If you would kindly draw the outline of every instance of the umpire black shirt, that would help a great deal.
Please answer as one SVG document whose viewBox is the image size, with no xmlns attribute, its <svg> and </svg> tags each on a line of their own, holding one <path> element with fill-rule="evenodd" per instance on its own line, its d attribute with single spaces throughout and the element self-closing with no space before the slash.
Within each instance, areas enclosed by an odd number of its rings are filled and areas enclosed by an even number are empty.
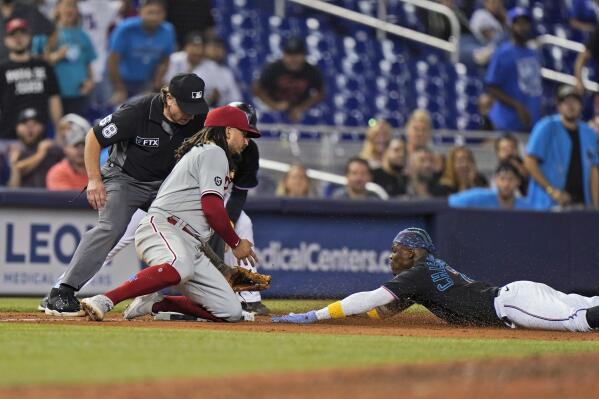
<svg viewBox="0 0 599 399">
<path fill-rule="evenodd" d="M 160 181 L 166 178 L 175 165 L 175 151 L 183 142 L 186 138 L 190 137 L 202 128 L 206 115 L 198 115 L 186 125 L 178 125 L 167 120 L 163 114 L 164 104 L 159 93 L 138 98 L 121 106 L 117 111 L 101 120 L 93 129 L 97 139 L 102 147 L 112 145 L 108 161 L 121 167 L 124 172 L 139 181 Z"/>
<path fill-rule="evenodd" d="M 494 300 L 498 292 L 498 288 L 472 279 L 450 267 L 446 262 L 431 255 L 428 256 L 411 268 L 398 274 L 395 278 L 382 285 L 396 297 L 401 304 L 417 303 L 424 306 L 438 317 L 452 324 L 487 326 L 504 326 L 503 322 L 498 318 L 494 306 Z"/>
</svg>

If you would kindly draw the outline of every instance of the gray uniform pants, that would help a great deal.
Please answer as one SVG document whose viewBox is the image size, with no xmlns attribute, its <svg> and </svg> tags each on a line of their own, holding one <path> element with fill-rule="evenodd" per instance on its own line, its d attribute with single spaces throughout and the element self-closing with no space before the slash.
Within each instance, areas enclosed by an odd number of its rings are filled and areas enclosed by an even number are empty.
<svg viewBox="0 0 599 399">
<path fill-rule="evenodd" d="M 138 208 L 147 209 L 156 196 L 162 181 L 146 182 L 141 182 L 126 174 L 117 165 L 107 164 L 101 169 L 107 196 L 106 206 L 98 211 L 98 223 L 95 227 L 83 234 L 82 239 L 77 248 L 61 282 L 80 290 L 87 281 L 94 277 L 101 268 L 108 254 L 123 235 L 133 214 Z"/>
</svg>

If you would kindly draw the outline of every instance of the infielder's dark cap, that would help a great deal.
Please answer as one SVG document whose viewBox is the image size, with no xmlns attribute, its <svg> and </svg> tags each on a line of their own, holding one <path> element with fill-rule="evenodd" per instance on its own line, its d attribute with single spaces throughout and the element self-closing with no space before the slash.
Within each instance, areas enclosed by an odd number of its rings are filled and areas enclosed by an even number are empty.
<svg viewBox="0 0 599 399">
<path fill-rule="evenodd" d="M 573 97 L 577 99 L 581 102 L 583 101 L 582 97 L 575 87 L 570 85 L 561 85 L 558 89 L 556 93 L 557 101 L 560 102 L 564 101 L 565 99 L 569 97 Z"/>
<path fill-rule="evenodd" d="M 188 115 L 196 115 L 208 113 L 209 108 L 204 98 L 205 92 L 205 83 L 198 75 L 191 73 L 187 74 L 179 74 L 173 77 L 170 82 L 168 88 L 171 95 L 175 98 L 180 109 Z"/>
<path fill-rule="evenodd" d="M 403 230 L 399 232 L 393 241 L 394 244 L 399 244 L 406 247 L 411 248 L 421 248 L 426 250 L 430 253 L 436 253 L 436 248 L 429 234 L 425 230 L 418 228 L 411 227 Z"/>
<path fill-rule="evenodd" d="M 261 135 L 257 129 L 251 126 L 248 115 L 240 109 L 234 106 L 226 105 L 226 106 L 215 108 L 209 112 L 204 123 L 204 127 L 231 127 L 246 132 L 248 138 L 259 138 Z"/>
</svg>

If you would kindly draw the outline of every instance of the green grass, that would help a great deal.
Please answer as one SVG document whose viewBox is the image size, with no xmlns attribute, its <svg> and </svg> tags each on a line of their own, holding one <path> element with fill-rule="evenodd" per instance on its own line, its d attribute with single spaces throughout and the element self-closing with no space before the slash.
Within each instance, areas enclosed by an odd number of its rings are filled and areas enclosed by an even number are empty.
<svg viewBox="0 0 599 399">
<path fill-rule="evenodd" d="M 472 340 L 437 338 L 309 334 L 309 325 L 304 333 L 259 333 L 224 331 L 110 327 L 21 324 L 0 324 L 0 386 L 11 385 L 110 382 L 176 377 L 211 376 L 242 374 L 249 372 L 277 372 L 342 367 L 361 367 L 377 364 L 419 363 L 449 360 L 496 357 L 505 357 L 599 351 L 599 341 L 590 341 Z"/>
<path fill-rule="evenodd" d="M 386 364 L 417 363 L 466 359 L 599 352 L 599 341 L 552 341 L 505 339 L 461 339 L 418 337 L 352 335 L 310 334 L 311 326 L 305 326 L 305 333 L 222 331 L 199 329 L 176 329 L 105 327 L 92 323 L 88 326 L 0 322 L 0 386 L 40 384 L 57 384 L 98 383 L 179 377 L 234 375 L 247 373 L 357 367 Z M 298 301 L 284 300 L 264 301 L 274 313 L 296 312 L 325 306 L 331 300 Z M 38 304 L 39 298 L 0 298 L 0 311 L 31 312 Z M 418 313 L 423 308 L 414 308 Z"/>
</svg>

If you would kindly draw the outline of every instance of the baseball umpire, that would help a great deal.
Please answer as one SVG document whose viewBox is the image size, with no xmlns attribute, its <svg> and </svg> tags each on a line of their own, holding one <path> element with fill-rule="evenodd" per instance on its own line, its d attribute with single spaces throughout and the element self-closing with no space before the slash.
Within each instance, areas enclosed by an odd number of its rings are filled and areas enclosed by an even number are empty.
<svg viewBox="0 0 599 399">
<path fill-rule="evenodd" d="M 415 303 L 422 305 L 438 317 L 452 324 L 486 326 L 503 326 L 550 330 L 586 332 L 599 328 L 599 296 L 591 297 L 562 293 L 544 284 L 528 281 L 516 281 L 501 287 L 495 287 L 471 279 L 451 267 L 444 261 L 435 256 L 435 247 L 427 232 L 418 228 L 409 228 L 400 232 L 394 239 L 390 259 L 392 271 L 395 277 L 374 291 L 353 294 L 322 309 L 305 313 L 273 317 L 273 322 L 284 322 L 301 324 L 365 313 L 375 319 L 398 313 Z"/>
<path fill-rule="evenodd" d="M 117 288 L 106 293 L 82 300 L 81 306 L 92 320 L 101 321 L 106 313 L 123 300 L 138 297 L 125 311 L 125 318 L 129 319 L 154 312 L 169 311 L 200 317 L 207 320 L 236 322 L 242 319 L 242 308 L 233 288 L 213 263 L 205 250 L 198 251 L 215 231 L 231 247 L 235 256 L 240 262 L 254 264 L 257 260 L 251 242 L 238 236 L 231 225 L 224 204 L 224 195 L 230 184 L 229 172 L 234 165 L 231 155 L 240 153 L 248 144 L 249 137 L 258 138 L 261 134 L 250 126 L 246 114 L 237 107 L 225 106 L 210 111 L 205 122 L 205 127 L 182 145 L 177 151 L 178 162 L 171 173 L 161 186 L 156 198 L 135 233 L 136 250 L 140 257 L 149 267 L 141 271 Z M 157 291 L 175 285 L 184 295 L 164 297 Z"/>
<path fill-rule="evenodd" d="M 151 94 L 125 104 L 112 114 L 104 118 L 87 133 L 85 147 L 85 164 L 88 177 L 87 198 L 91 206 L 98 211 L 98 224 L 84 234 L 59 287 L 51 290 L 45 312 L 50 315 L 77 316 L 83 313 L 74 294 L 99 271 L 107 255 L 124 233 L 133 214 L 138 208 L 146 210 L 155 198 L 161 184 L 175 166 L 175 151 L 183 142 L 201 129 L 208 110 L 204 97 L 205 87 L 204 81 L 195 74 L 181 74 L 172 78 L 167 87 L 163 88 L 159 94 Z M 100 171 L 99 158 L 101 148 L 111 146 L 109 159 Z"/>
</svg>

